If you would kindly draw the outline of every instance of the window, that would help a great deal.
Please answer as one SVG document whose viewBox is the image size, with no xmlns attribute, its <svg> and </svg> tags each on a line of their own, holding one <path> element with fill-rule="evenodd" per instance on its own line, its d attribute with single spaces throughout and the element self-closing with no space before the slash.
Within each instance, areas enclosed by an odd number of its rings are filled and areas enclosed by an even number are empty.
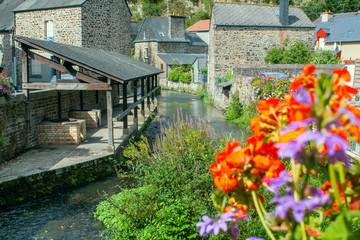
<svg viewBox="0 0 360 240">
<path fill-rule="evenodd" d="M 163 32 L 159 32 L 160 36 L 163 37 L 165 36 Z"/>
<path fill-rule="evenodd" d="M 160 64 L 160 69 L 163 70 L 163 64 Z"/>
<path fill-rule="evenodd" d="M 53 21 L 45 21 L 45 35 L 44 40 L 47 41 L 53 41 L 54 39 L 54 32 Z"/>
<path fill-rule="evenodd" d="M 149 50 L 146 46 L 145 51 L 145 55 L 144 53 L 145 57 L 144 56 L 145 59 L 149 58 Z"/>
<path fill-rule="evenodd" d="M 346 37 L 348 37 L 352 34 L 353 30 L 351 30 L 347 31 L 344 35 Z"/>
<path fill-rule="evenodd" d="M 41 63 L 32 59 L 31 60 L 30 65 L 30 69 L 31 77 L 36 78 L 41 78 Z"/>
<path fill-rule="evenodd" d="M 325 42 L 324 37 L 319 37 L 319 49 L 323 50 L 325 47 Z"/>
</svg>

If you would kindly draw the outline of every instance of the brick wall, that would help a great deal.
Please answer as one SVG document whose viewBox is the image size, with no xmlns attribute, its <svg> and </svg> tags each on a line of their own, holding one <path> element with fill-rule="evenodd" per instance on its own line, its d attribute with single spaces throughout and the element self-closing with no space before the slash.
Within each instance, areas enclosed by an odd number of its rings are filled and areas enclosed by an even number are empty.
<svg viewBox="0 0 360 240">
<path fill-rule="evenodd" d="M 130 22 L 131 14 L 126 5 L 125 0 L 87 0 L 82 7 L 82 46 L 91 48 L 102 49 L 108 51 L 118 52 L 125 55 L 130 56 L 131 40 L 130 36 L 131 30 Z"/>
<path fill-rule="evenodd" d="M 0 67 L 3 67 L 4 74 L 7 76 L 8 76 L 12 77 L 13 73 L 12 56 L 12 47 L 11 49 L 12 43 L 12 36 L 10 32 L 1 32 L 0 35 Z"/>
<path fill-rule="evenodd" d="M 286 37 L 290 39 L 290 44 L 299 41 L 306 43 L 310 50 L 314 48 L 313 33 L 314 35 L 313 28 L 287 28 L 265 27 L 238 27 L 234 26 L 224 27 L 225 26 L 217 27 L 211 25 L 210 29 L 209 62 L 209 85 L 211 93 L 217 79 L 224 77 L 228 74 L 229 69 L 233 68 L 236 64 L 251 64 L 264 63 L 264 59 L 268 51 L 273 47 L 280 46 Z"/>
<path fill-rule="evenodd" d="M 7 146 L 0 146 L 0 164 L 4 161 L 12 158 L 26 149 L 31 148 L 37 145 L 39 124 L 45 120 L 54 120 L 58 118 L 58 96 L 57 91 L 37 91 L 31 93 L 29 106 L 30 110 L 30 129 L 27 128 L 26 118 L 26 111 L 25 98 L 23 94 L 19 94 L 9 102 L 10 101 L 4 102 L 4 97 L 0 97 L 0 135 L 5 141 Z M 70 111 L 80 109 L 80 91 L 61 91 L 62 114 L 61 115 L 62 118 L 67 118 Z M 106 91 L 98 91 L 98 101 L 96 101 L 96 91 L 83 91 L 83 97 L 84 109 L 97 109 L 106 110 Z M 115 85 L 113 91 L 113 104 L 116 105 L 119 103 L 118 98 L 118 85 Z"/>
</svg>

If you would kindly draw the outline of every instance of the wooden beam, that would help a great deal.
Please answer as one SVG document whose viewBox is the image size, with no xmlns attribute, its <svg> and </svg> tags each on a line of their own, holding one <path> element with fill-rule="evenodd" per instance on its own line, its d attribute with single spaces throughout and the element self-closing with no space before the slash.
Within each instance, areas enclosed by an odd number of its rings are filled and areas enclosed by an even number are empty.
<svg viewBox="0 0 360 240">
<path fill-rule="evenodd" d="M 150 77 L 147 77 L 146 80 L 147 89 L 147 93 L 149 93 L 151 91 L 150 88 Z M 150 111 L 150 96 L 148 96 L 147 99 L 147 106 Z"/>
<path fill-rule="evenodd" d="M 139 81 L 135 80 L 134 81 L 134 103 L 138 102 L 137 101 L 137 90 L 138 92 L 137 86 L 137 82 Z M 138 114 L 138 109 L 136 106 L 134 109 L 134 120 L 135 118 L 137 122 Z"/>
<path fill-rule="evenodd" d="M 62 65 L 44 57 L 32 52 L 29 52 L 29 57 L 34 60 L 44 64 L 59 71 L 64 72 L 68 72 L 73 76 L 83 81 L 90 83 L 99 83 L 97 84 L 103 83 L 105 83 L 97 79 L 91 77 L 79 72 L 72 68 L 70 63 L 64 62 L 64 65 Z"/>
<path fill-rule="evenodd" d="M 115 151 L 114 140 L 113 120 L 113 111 L 112 98 L 112 94 L 111 80 L 109 79 L 107 79 L 107 83 L 108 85 L 111 89 L 106 91 L 107 110 L 107 118 L 108 136 L 108 151 L 113 152 Z"/>
<path fill-rule="evenodd" d="M 145 95 L 145 91 L 144 78 L 141 78 L 141 97 L 143 98 Z M 145 102 L 143 101 L 141 101 L 141 113 L 145 119 Z"/>
<path fill-rule="evenodd" d="M 22 88 L 25 84 L 29 83 L 29 65 L 28 50 L 22 45 Z M 25 92 L 25 111 L 26 126 L 29 131 L 31 126 L 30 109 L 30 92 L 31 91 L 27 90 Z"/>
<path fill-rule="evenodd" d="M 111 90 L 111 87 L 108 87 L 106 83 L 98 84 L 77 83 L 58 83 L 38 82 L 34 82 L 32 83 L 23 83 L 22 87 L 24 88 L 22 89 L 38 89 L 53 90 L 51 89 L 60 90 Z"/>
<path fill-rule="evenodd" d="M 124 113 L 127 109 L 127 82 L 124 82 L 123 87 L 123 111 Z M 128 120 L 127 113 L 123 118 L 123 130 L 124 134 L 127 134 L 128 132 Z"/>
</svg>

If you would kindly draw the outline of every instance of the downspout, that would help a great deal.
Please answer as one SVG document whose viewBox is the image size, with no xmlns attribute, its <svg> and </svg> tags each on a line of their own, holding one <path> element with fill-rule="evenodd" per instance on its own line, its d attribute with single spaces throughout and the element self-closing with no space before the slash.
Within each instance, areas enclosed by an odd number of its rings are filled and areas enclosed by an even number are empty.
<svg viewBox="0 0 360 240">
<path fill-rule="evenodd" d="M 15 32 L 15 13 L 13 13 L 14 24 L 11 30 L 12 32 L 12 50 L 13 68 L 13 76 L 15 88 L 15 90 L 16 92 L 18 88 L 19 89 L 18 85 L 17 72 L 17 62 L 15 48 L 15 42 L 14 38 Z"/>
<path fill-rule="evenodd" d="M 215 98 L 214 93 L 215 95 L 215 81 L 217 80 L 215 76 L 216 75 L 215 72 L 216 72 L 215 69 L 216 71 L 215 62 L 215 44 L 216 46 L 215 41 L 215 32 L 216 26 L 214 23 L 213 30 L 213 45 L 212 49 L 213 55 L 213 93 L 212 91 L 213 98 Z"/>
</svg>

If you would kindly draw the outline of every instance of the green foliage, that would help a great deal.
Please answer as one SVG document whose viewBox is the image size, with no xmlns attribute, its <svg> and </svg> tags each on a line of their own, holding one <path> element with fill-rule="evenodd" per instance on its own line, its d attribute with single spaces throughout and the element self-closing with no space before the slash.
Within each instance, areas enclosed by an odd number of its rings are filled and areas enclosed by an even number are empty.
<svg viewBox="0 0 360 240">
<path fill-rule="evenodd" d="M 186 83 L 190 83 L 192 79 L 191 74 L 190 72 L 184 72 L 180 77 L 180 82 Z"/>
<path fill-rule="evenodd" d="M 183 67 L 177 67 L 171 71 L 168 76 L 168 80 L 174 82 L 179 82 L 180 80 L 181 75 L 185 72 L 185 68 Z"/>
<path fill-rule="evenodd" d="M 192 79 L 191 74 L 191 69 L 193 69 L 193 66 L 177 66 L 179 67 L 175 67 L 169 74 L 168 79 L 170 81 L 177 82 L 190 83 Z"/>
<path fill-rule="evenodd" d="M 330 51 L 323 50 L 319 50 L 312 53 L 312 58 L 310 63 L 315 64 L 341 64 L 341 60 L 336 58 L 335 54 L 334 56 Z"/>
<path fill-rule="evenodd" d="M 185 23 L 185 28 L 187 28 L 191 26 L 200 20 L 209 19 L 210 19 L 210 16 L 208 12 L 202 11 L 198 11 L 200 12 L 196 12 L 193 16 L 192 15 L 190 19 L 186 18 Z"/>
<path fill-rule="evenodd" d="M 218 79 L 218 83 L 226 82 L 232 80 L 232 71 L 230 68 L 228 74 L 226 77 L 220 78 Z"/>
<path fill-rule="evenodd" d="M 142 10 L 143 10 L 143 16 L 161 16 L 162 14 L 162 12 L 165 8 L 165 3 L 161 1 L 153 0 L 143 0 L 144 2 Z"/>
<path fill-rule="evenodd" d="M 284 52 L 283 59 L 281 62 L 281 63 L 286 64 L 305 64 L 309 62 L 311 57 L 311 53 L 308 49 L 306 45 L 302 42 L 295 42 L 292 46 L 288 47 L 290 48 Z"/>
<path fill-rule="evenodd" d="M 230 120 L 234 120 L 238 118 L 240 118 L 243 113 L 243 104 L 239 101 L 239 97 L 233 95 L 232 97 L 232 101 L 231 101 L 229 106 L 227 110 L 226 118 Z"/>
<path fill-rule="evenodd" d="M 203 74 L 207 74 L 208 72 L 208 68 L 204 68 L 199 71 Z"/>
<path fill-rule="evenodd" d="M 196 91 L 196 96 L 200 97 L 201 98 L 202 98 L 204 103 L 209 104 L 210 102 L 210 98 L 207 92 L 207 90 L 205 86 L 204 88 L 200 90 L 200 89 Z"/>
<path fill-rule="evenodd" d="M 124 151 L 127 160 L 123 162 L 128 169 L 132 169 L 130 175 L 138 179 L 138 188 L 123 191 L 99 204 L 97 208 L 96 217 L 104 223 L 107 229 L 104 233 L 109 239 L 187 239 L 198 238 L 198 230 L 195 226 L 203 214 L 213 215 L 215 211 L 212 206 L 209 194 L 213 186 L 213 179 L 208 170 L 209 165 L 213 162 L 215 155 L 224 145 L 225 140 L 218 141 L 213 138 L 210 130 L 205 121 L 194 122 L 190 117 L 184 117 L 180 112 L 173 123 L 166 122 L 162 128 L 162 133 L 155 141 L 152 155 L 146 138 L 141 137 L 141 141 L 129 145 Z"/>
<path fill-rule="evenodd" d="M 265 59 L 265 63 L 278 64 L 305 64 L 309 63 L 316 64 L 338 64 L 342 62 L 335 57 L 337 56 L 332 55 L 330 51 L 320 51 L 310 52 L 307 47 L 303 42 L 296 42 L 292 45 L 288 49 L 285 44 L 279 47 L 274 47 L 269 50 Z"/>
</svg>

